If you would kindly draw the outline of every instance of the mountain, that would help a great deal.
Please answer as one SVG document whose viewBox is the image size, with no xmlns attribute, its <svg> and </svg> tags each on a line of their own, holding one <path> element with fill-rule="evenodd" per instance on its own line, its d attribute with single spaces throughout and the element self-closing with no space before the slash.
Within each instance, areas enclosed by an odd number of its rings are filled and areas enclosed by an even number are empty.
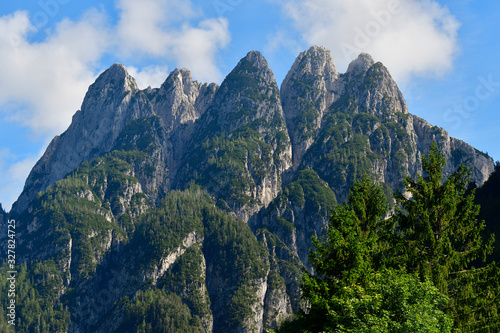
<svg viewBox="0 0 500 333">
<path fill-rule="evenodd" d="M 324 48 L 314 47 L 299 56 L 284 81 L 281 90 L 284 109 L 294 148 L 294 166 L 299 169 L 310 168 L 318 172 L 321 178 L 328 182 L 340 201 L 344 202 L 353 180 L 367 173 L 374 176 L 380 183 L 386 184 L 392 189 L 401 188 L 401 181 L 406 176 L 414 177 L 422 171 L 421 156 L 426 153 L 432 141 L 437 141 L 448 160 L 446 171 L 450 175 L 460 164 L 465 163 L 471 168 L 473 181 L 480 185 L 486 181 L 493 168 L 491 159 L 462 141 L 450 137 L 445 130 L 431 125 L 424 120 L 408 113 L 408 108 L 399 89 L 386 68 L 380 63 L 375 63 L 369 55 L 362 54 L 350 64 L 346 73 L 338 75 L 330 53 Z"/>
<path fill-rule="evenodd" d="M 88 91 L 69 128 L 53 140 L 28 177 L 25 187 L 8 217 L 17 221 L 18 295 L 20 321 L 16 331 L 123 332 L 149 331 L 188 332 L 258 332 L 274 327 L 300 308 L 300 275 L 303 268 L 309 269 L 308 256 L 312 236 L 322 237 L 328 224 L 328 214 L 336 204 L 345 202 L 348 191 L 355 180 L 366 174 L 383 185 L 389 203 L 393 204 L 392 191 L 402 189 L 404 177 L 422 173 L 421 156 L 427 152 L 432 141 L 436 141 L 448 159 L 447 176 L 464 163 L 470 167 L 473 181 L 480 187 L 494 170 L 493 160 L 464 142 L 450 137 L 447 132 L 410 113 L 402 95 L 386 68 L 364 53 L 351 63 L 346 73 L 338 73 L 330 52 L 323 47 L 313 47 L 299 55 L 279 89 L 265 58 L 258 51 L 249 52 L 219 86 L 193 81 L 188 69 L 174 70 L 160 88 L 140 90 L 124 66 L 116 64 L 100 75 Z M 8 284 L 0 282 L 2 302 L 6 302 Z"/>
</svg>

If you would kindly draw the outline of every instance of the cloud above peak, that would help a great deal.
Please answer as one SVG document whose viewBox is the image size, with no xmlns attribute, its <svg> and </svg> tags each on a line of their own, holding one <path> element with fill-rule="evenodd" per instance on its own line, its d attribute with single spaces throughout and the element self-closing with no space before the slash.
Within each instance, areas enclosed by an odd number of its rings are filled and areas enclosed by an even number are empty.
<svg viewBox="0 0 500 333">
<path fill-rule="evenodd" d="M 301 35 L 302 40 L 308 44 L 324 45 L 331 50 L 338 67 L 345 70 L 349 62 L 357 57 L 358 53 L 365 52 L 371 54 L 375 60 L 382 61 L 398 80 L 404 80 L 413 75 L 440 75 L 452 67 L 454 56 L 458 49 L 457 40 L 457 32 L 460 24 L 446 8 L 431 0 L 290 0 L 282 2 L 284 14 L 291 20 L 293 26 Z"/>
<path fill-rule="evenodd" d="M 3 46 L 0 50 L 0 86 L 0 105 L 2 110 L 7 112 L 7 118 L 42 132 L 48 130 L 63 129 L 68 125 L 72 115 L 79 108 L 83 95 L 94 77 L 94 65 L 101 57 L 108 44 L 108 34 L 103 29 L 105 18 L 101 12 L 93 11 L 87 13 L 81 21 L 75 22 L 66 19 L 58 23 L 53 32 L 42 42 L 29 42 L 29 33 L 37 30 L 29 20 L 27 12 L 17 12 L 12 15 L 0 17 L 0 42 Z"/>
<path fill-rule="evenodd" d="M 170 0 L 147 0 L 143 1 L 127 0 L 119 0 L 118 7 L 121 11 L 117 32 L 120 41 L 119 48 L 125 55 L 134 56 L 165 57 L 175 62 L 178 67 L 188 67 L 193 73 L 194 77 L 202 81 L 221 81 L 222 75 L 215 63 L 215 55 L 219 49 L 224 48 L 230 42 L 230 34 L 227 20 L 221 18 L 213 19 L 202 19 L 196 25 L 190 24 L 190 20 L 202 18 L 202 13 L 192 5 L 190 1 Z"/>
<path fill-rule="evenodd" d="M 216 62 L 216 54 L 230 42 L 229 24 L 226 19 L 205 18 L 202 12 L 189 1 L 173 0 L 147 0 L 141 1 L 117 0 L 118 23 L 112 24 L 107 13 L 94 9 L 89 10 L 77 20 L 64 19 L 49 27 L 48 21 L 38 22 L 30 20 L 30 12 L 20 11 L 0 17 L 0 87 L 0 117 L 28 127 L 41 134 L 56 134 L 64 130 L 69 125 L 72 116 L 80 107 L 86 91 L 103 66 L 102 61 L 107 57 L 126 64 L 143 63 L 145 59 L 150 62 L 158 62 L 157 66 L 148 65 L 144 68 L 133 68 L 132 72 L 138 75 L 141 84 L 159 86 L 166 77 L 167 61 L 179 67 L 186 67 L 191 70 L 195 79 L 202 81 L 219 81 L 223 78 Z M 58 17 L 52 11 L 45 17 Z M 166 74 L 160 79 L 159 74 Z"/>
</svg>

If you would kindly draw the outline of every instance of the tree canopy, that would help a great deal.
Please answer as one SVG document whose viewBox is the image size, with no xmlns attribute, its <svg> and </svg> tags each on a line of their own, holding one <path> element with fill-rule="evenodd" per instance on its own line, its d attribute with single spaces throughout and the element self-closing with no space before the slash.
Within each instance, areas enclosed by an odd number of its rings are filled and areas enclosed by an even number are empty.
<svg viewBox="0 0 500 333">
<path fill-rule="evenodd" d="M 295 319 L 282 325 L 279 332 L 488 332 L 496 332 L 500 326 L 497 310 L 500 278 L 498 267 L 495 263 L 483 264 L 478 269 L 472 265 L 484 261 L 493 248 L 494 236 L 485 241 L 481 238 L 485 222 L 476 220 L 480 207 L 474 203 L 474 191 L 467 191 L 470 178 L 468 170 L 463 166 L 445 180 L 443 175 L 446 159 L 434 142 L 427 156 L 422 157 L 423 174 L 415 180 L 408 177 L 405 181 L 405 191 L 396 193 L 396 210 L 392 214 L 388 210 L 382 188 L 366 177 L 355 183 L 350 192 L 347 203 L 333 208 L 325 242 L 313 239 L 315 250 L 311 251 L 310 260 L 314 272 L 304 272 L 301 286 L 303 297 L 307 304 L 306 308 L 298 313 Z"/>
<path fill-rule="evenodd" d="M 429 279 L 442 292 L 449 296 L 451 300 L 447 312 L 452 316 L 456 330 L 468 331 L 497 332 L 500 327 L 500 323 L 497 310 L 500 277 L 497 264 L 493 263 L 485 265 L 486 257 L 493 252 L 494 234 L 485 241 L 482 236 L 486 223 L 477 219 L 480 209 L 474 202 L 475 190 L 467 191 L 470 180 L 470 174 L 467 168 L 463 166 L 446 179 L 442 176 L 446 161 L 436 143 L 433 143 L 427 156 L 422 157 L 424 175 L 419 175 L 415 181 L 408 177 L 405 182 L 406 194 L 398 193 L 396 197 L 397 209 L 394 218 L 396 225 L 396 233 L 401 251 L 395 259 L 409 272 L 418 273 L 421 279 Z M 476 269 L 474 265 L 481 265 Z"/>
</svg>

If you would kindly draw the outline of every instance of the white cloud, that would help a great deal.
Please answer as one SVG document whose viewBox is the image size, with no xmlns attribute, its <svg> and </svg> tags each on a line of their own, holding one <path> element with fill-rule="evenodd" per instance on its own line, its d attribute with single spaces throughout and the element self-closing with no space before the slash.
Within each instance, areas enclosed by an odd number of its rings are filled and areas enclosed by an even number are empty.
<svg viewBox="0 0 500 333">
<path fill-rule="evenodd" d="M 454 55 L 457 50 L 457 32 L 459 24 L 446 8 L 431 0 L 289 0 L 282 3 L 285 15 L 292 20 L 293 25 L 301 34 L 303 40 L 308 44 L 323 45 L 330 49 L 340 70 L 345 70 L 349 62 L 361 52 L 366 52 L 372 55 L 375 59 L 383 62 L 397 79 L 404 80 L 411 74 L 424 75 L 438 75 L 451 68 Z"/>
<path fill-rule="evenodd" d="M 152 65 L 141 69 L 139 69 L 133 66 L 127 66 L 128 71 L 131 76 L 135 78 L 137 84 L 140 89 L 144 89 L 148 87 L 156 88 L 160 87 L 165 80 L 168 76 L 168 66 L 162 66 Z"/>
<path fill-rule="evenodd" d="M 215 57 L 218 50 L 226 46 L 230 39 L 227 19 L 210 19 L 202 20 L 195 26 L 189 23 L 190 20 L 200 17 L 201 13 L 193 7 L 190 1 L 170 0 L 146 0 L 141 2 L 133 0 L 119 0 L 118 5 L 121 11 L 121 17 L 117 30 L 120 42 L 120 49 L 125 55 L 132 56 L 142 55 L 157 57 L 166 57 L 173 61 L 180 67 L 185 67 L 191 70 L 194 78 L 204 81 L 220 81 L 222 75 L 216 64 Z M 176 27 L 182 22 L 180 29 Z"/>
<path fill-rule="evenodd" d="M 171 51 L 175 55 L 176 61 L 180 67 L 188 68 L 193 73 L 193 78 L 205 82 L 220 82 L 222 78 L 222 74 L 218 68 L 216 62 L 216 51 L 220 48 L 226 47 L 230 40 L 230 35 L 228 31 L 228 23 L 226 19 L 210 19 L 201 22 L 198 27 L 184 27 L 183 31 L 175 39 Z"/>
<path fill-rule="evenodd" d="M 110 26 L 107 15 L 96 10 L 90 10 L 77 21 L 65 19 L 58 23 L 54 29 L 45 31 L 47 37 L 41 41 L 34 42 L 30 40 L 30 34 L 37 31 L 37 27 L 30 21 L 28 12 L 20 11 L 0 18 L 0 74 L 0 105 L 2 112 L 7 112 L 8 119 L 47 135 L 53 135 L 62 131 L 69 125 L 72 116 L 80 107 L 86 91 L 102 67 L 102 58 L 107 54 L 124 63 L 131 63 L 146 56 L 152 61 L 157 60 L 161 64 L 139 69 L 133 66 L 131 70 L 141 85 L 159 86 L 167 77 L 165 61 L 172 61 L 176 66 L 189 68 L 193 73 L 193 77 L 202 81 L 220 81 L 222 77 L 216 63 L 216 53 L 228 44 L 230 37 L 227 20 L 221 19 L 203 19 L 203 14 L 188 1 L 174 0 L 147 0 L 143 1 L 119 0 L 117 6 L 121 13 L 118 25 Z M 196 25 L 190 24 L 194 19 Z"/>
<path fill-rule="evenodd" d="M 102 33 L 103 15 L 95 11 L 87 13 L 80 23 L 67 20 L 60 22 L 53 33 L 42 43 L 29 43 L 28 38 L 28 32 L 34 29 L 29 20 L 27 12 L 17 12 L 13 15 L 0 17 L 0 43 L 5 46 L 0 49 L 0 105 L 11 111 L 10 118 L 22 124 L 41 132 L 50 131 L 60 131 L 67 127 L 73 114 L 79 109 L 84 93 L 94 78 L 93 64 L 101 58 L 107 42 L 107 35 Z"/>
</svg>

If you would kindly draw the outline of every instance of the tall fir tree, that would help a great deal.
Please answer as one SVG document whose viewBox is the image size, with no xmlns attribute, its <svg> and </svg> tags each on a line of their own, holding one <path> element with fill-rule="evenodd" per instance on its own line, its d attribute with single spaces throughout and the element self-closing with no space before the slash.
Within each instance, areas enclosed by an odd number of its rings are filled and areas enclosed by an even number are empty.
<svg viewBox="0 0 500 333">
<path fill-rule="evenodd" d="M 352 187 L 346 204 L 335 207 L 331 216 L 326 241 L 320 242 L 317 238 L 313 238 L 315 250 L 311 251 L 310 260 L 315 273 L 304 272 L 301 286 L 304 299 L 308 301 L 308 309 L 299 313 L 294 321 L 285 323 L 278 332 L 416 332 L 421 331 L 441 333 L 450 332 L 452 322 L 443 310 L 449 299 L 434 287 L 430 281 L 421 282 L 416 275 L 408 274 L 402 270 L 384 268 L 384 259 L 388 253 L 388 236 L 394 232 L 393 221 L 385 218 L 387 211 L 386 201 L 382 189 L 366 177 Z"/>
<path fill-rule="evenodd" d="M 405 181 L 406 193 L 399 192 L 396 196 L 397 208 L 394 218 L 401 256 L 396 256 L 396 264 L 406 267 L 407 271 L 418 273 L 422 280 L 431 280 L 439 290 L 449 296 L 451 300 L 448 311 L 453 317 L 456 331 L 498 332 L 500 328 L 497 307 L 499 292 L 499 277 L 497 264 L 493 263 L 477 269 L 472 266 L 473 262 L 484 261 L 493 250 L 494 238 L 493 234 L 485 243 L 481 235 L 486 223 L 477 220 L 480 207 L 474 203 L 474 192 L 466 193 L 470 180 L 470 174 L 467 168 L 462 166 L 445 181 L 443 174 L 446 160 L 435 142 L 431 145 L 430 152 L 422 160 L 424 176 L 419 175 L 416 181 L 408 177 Z"/>
</svg>

